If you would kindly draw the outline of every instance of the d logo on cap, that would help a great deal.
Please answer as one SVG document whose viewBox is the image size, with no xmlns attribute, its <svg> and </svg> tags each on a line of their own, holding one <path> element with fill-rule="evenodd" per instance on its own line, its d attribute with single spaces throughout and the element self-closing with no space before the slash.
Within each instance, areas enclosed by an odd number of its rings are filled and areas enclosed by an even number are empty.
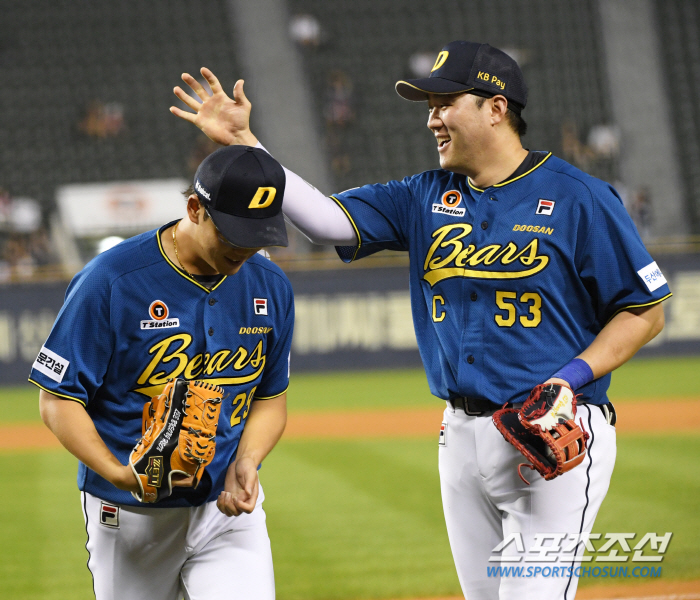
<svg viewBox="0 0 700 600">
<path fill-rule="evenodd" d="M 436 70 L 440 68 L 445 62 L 448 57 L 449 53 L 449 51 L 441 51 L 438 55 L 435 63 L 432 69 L 431 68 L 431 73 Z"/>
<path fill-rule="evenodd" d="M 260 209 L 265 208 L 271 205 L 276 195 L 276 188 L 272 187 L 259 187 L 255 195 L 248 206 L 249 209 Z"/>
</svg>

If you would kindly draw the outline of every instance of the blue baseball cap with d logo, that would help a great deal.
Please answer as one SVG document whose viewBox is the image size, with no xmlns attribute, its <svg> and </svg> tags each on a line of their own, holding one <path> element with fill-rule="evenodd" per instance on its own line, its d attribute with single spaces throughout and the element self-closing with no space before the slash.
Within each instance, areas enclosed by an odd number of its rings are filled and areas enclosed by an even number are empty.
<svg viewBox="0 0 700 600">
<path fill-rule="evenodd" d="M 244 248 L 258 248 L 272 246 L 287 246 L 288 242 L 282 208 L 286 177 L 282 166 L 264 150 L 247 146 L 234 145 L 218 149 L 206 158 L 197 169 L 194 180 L 195 192 L 221 234 L 233 245 Z"/>
<path fill-rule="evenodd" d="M 396 83 L 396 93 L 409 100 L 416 101 L 424 101 L 428 99 L 428 94 L 451 94 L 466 92 L 485 97 L 491 97 L 499 94 L 505 96 L 508 101 L 508 108 L 519 114 L 526 105 L 528 91 L 521 71 L 516 61 L 502 51 L 487 44 L 463 41 L 453 41 L 443 47 L 437 58 L 429 77 L 420 79 L 402 80 Z"/>
</svg>

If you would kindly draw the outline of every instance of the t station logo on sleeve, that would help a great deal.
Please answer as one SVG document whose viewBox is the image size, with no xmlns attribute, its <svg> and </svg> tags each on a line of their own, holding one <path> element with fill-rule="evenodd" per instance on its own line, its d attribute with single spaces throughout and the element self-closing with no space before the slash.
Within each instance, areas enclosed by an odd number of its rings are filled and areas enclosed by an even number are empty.
<svg viewBox="0 0 700 600">
<path fill-rule="evenodd" d="M 178 318 L 169 318 L 169 310 L 166 304 L 160 300 L 154 300 L 149 307 L 150 320 L 144 320 L 140 322 L 140 327 L 142 330 L 147 329 L 158 329 L 178 327 L 180 326 Z"/>
<path fill-rule="evenodd" d="M 462 201 L 462 194 L 457 190 L 449 190 L 442 195 L 441 203 L 436 203 L 432 205 L 432 212 L 442 214 L 459 217 L 464 216 L 466 211 L 464 207 L 458 207 Z"/>
</svg>

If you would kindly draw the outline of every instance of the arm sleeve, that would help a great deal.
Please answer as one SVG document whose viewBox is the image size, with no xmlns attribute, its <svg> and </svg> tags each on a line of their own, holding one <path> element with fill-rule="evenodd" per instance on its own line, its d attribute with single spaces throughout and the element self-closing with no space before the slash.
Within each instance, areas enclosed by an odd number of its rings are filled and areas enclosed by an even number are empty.
<svg viewBox="0 0 700 600">
<path fill-rule="evenodd" d="M 358 243 L 355 230 L 344 211 L 330 198 L 324 195 L 320 191 L 293 172 L 283 166 L 286 177 L 285 192 L 283 202 L 283 211 L 288 222 L 297 229 L 314 244 L 325 245 L 346 244 L 350 245 Z M 269 153 L 259 142 L 256 147 Z"/>
<path fill-rule="evenodd" d="M 64 304 L 59 313 L 49 336 L 32 366 L 29 381 L 57 396 L 77 401 L 86 406 L 102 384 L 113 350 L 113 340 L 110 323 L 110 300 L 111 287 L 107 278 L 88 266 L 73 279 L 67 291 Z"/>
<path fill-rule="evenodd" d="M 622 310 L 653 305 L 672 296 L 665 278 L 644 245 L 631 218 L 626 211 L 620 198 L 612 187 L 600 185 L 600 189 L 592 189 L 592 206 L 588 214 L 590 229 L 586 240 L 579 253 L 578 260 L 580 276 L 591 294 L 598 319 L 602 326 Z"/>
<path fill-rule="evenodd" d="M 287 303 L 286 310 L 278 328 L 279 332 L 267 354 L 265 367 L 261 381 L 255 393 L 255 399 L 269 399 L 278 396 L 286 391 L 289 385 L 290 367 L 290 356 L 293 333 L 294 319 L 294 305 L 291 285 L 287 284 Z"/>
<path fill-rule="evenodd" d="M 283 210 L 287 221 L 295 227 L 313 243 L 323 245 L 353 245 L 357 243 L 357 237 L 354 229 L 347 215 L 337 203 L 322 193 L 290 170 L 284 168 L 286 176 L 286 184 L 283 205 Z"/>
</svg>

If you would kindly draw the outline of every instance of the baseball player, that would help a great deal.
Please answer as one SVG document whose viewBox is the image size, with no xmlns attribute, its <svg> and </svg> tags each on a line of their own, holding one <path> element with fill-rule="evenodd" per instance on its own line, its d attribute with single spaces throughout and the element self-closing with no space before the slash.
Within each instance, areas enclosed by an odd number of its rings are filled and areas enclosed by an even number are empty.
<svg viewBox="0 0 700 600">
<path fill-rule="evenodd" d="M 186 217 L 130 239 L 94 258 L 70 283 L 62 309 L 31 371 L 30 380 L 40 388 L 41 418 L 79 462 L 78 480 L 87 532 L 88 563 L 97 600 L 128 599 L 168 600 L 187 599 L 274 598 L 273 565 L 257 468 L 281 436 L 286 422 L 286 395 L 294 314 L 292 289 L 283 272 L 258 252 L 265 246 L 287 246 L 287 238 L 281 207 L 286 178 L 280 165 L 264 151 L 242 145 L 217 150 L 203 161 L 187 194 Z M 172 494 L 151 505 L 136 500 L 144 493 L 128 461 L 135 442 L 141 437 L 143 406 L 173 379 L 202 380 L 206 389 L 223 388 L 214 457 L 195 488 L 190 478 L 173 479 Z"/>
<path fill-rule="evenodd" d="M 384 184 L 366 185 L 327 198 L 288 170 L 283 210 L 292 223 L 315 243 L 336 245 L 339 256 L 348 263 L 383 249 L 406 251 L 410 257 L 410 286 L 414 325 L 431 392 L 447 402 L 439 442 L 439 470 L 447 530 L 461 586 L 467 599 L 573 599 L 583 544 L 608 489 L 615 459 L 615 412 L 606 394 L 613 372 L 663 329 L 662 301 L 671 295 L 664 277 L 642 243 L 615 190 L 547 152 L 525 150 L 520 141 L 527 128 L 522 113 L 527 103 L 527 88 L 518 65 L 506 54 L 486 44 L 454 41 L 440 50 L 429 78 L 397 82 L 396 91 L 407 100 L 428 102 L 428 127 L 435 137 L 441 168 Z M 518 408 L 533 388 L 548 382 L 578 394 L 577 408 L 571 393 L 561 395 L 541 421 L 543 428 L 575 418 L 587 437 L 587 450 L 581 464 L 549 481 L 533 471 L 529 483 L 518 475 L 524 456 L 497 431 L 491 416 L 506 402 Z M 251 107 L 238 80 L 231 100 L 210 70 L 201 69 L 214 93 L 210 97 L 189 74 L 182 77 L 202 101 L 195 101 L 177 87 L 174 93 L 195 112 L 170 108 L 174 114 L 199 126 L 214 142 L 259 144 L 247 125 Z M 532 567 L 519 577 L 490 576 L 487 567 L 499 564 Z"/>
</svg>

